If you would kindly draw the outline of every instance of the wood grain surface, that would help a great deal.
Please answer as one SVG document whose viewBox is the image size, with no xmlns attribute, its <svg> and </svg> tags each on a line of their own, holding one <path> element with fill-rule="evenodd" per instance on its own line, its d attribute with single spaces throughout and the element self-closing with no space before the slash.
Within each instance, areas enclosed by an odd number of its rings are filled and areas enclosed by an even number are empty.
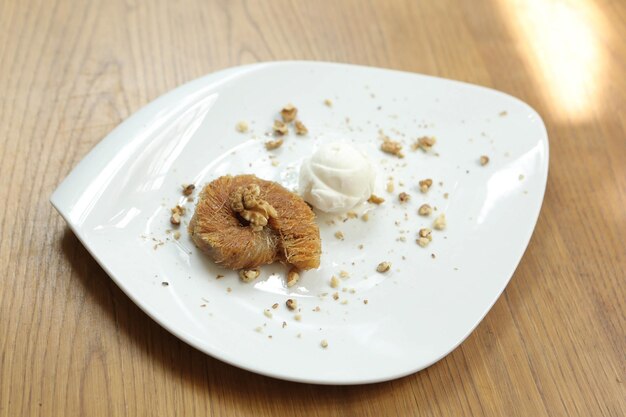
<svg viewBox="0 0 626 417">
<path fill-rule="evenodd" d="M 468 1 L 364 0 L 266 1 L 0 0 L 0 325 L 0 416 L 284 416 L 397 416 L 626 416 L 626 86 L 626 2 L 614 0 L 477 0 Z M 532 241 L 506 291 L 474 333 L 449 356 L 422 372 L 394 381 L 365 386 L 329 387 L 290 383 L 259 376 L 219 362 L 184 344 L 151 320 L 116 287 L 69 230 L 47 201 L 52 191 L 85 154 L 115 126 L 149 101 L 182 83 L 218 69 L 240 64 L 280 59 L 311 59 L 354 63 L 418 72 L 480 84 L 505 91 L 529 103 L 543 116 L 549 132 L 551 151 L 550 173 L 544 205 Z"/>
</svg>

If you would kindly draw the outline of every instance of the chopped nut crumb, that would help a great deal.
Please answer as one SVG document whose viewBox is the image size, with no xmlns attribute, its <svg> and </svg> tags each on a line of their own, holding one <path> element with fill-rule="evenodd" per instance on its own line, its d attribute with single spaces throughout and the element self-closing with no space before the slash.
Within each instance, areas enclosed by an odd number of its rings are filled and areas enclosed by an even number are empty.
<svg viewBox="0 0 626 417">
<path fill-rule="evenodd" d="M 226 290 L 228 293 L 232 292 L 232 288 L 231 287 L 227 287 Z"/>
<path fill-rule="evenodd" d="M 217 274 L 216 277 L 216 279 L 220 279 L 224 277 L 225 276 L 221 274 Z"/>
<path fill-rule="evenodd" d="M 358 214 L 356 212 L 352 211 L 348 211 L 346 214 L 347 218 L 352 219 L 357 218 L 358 216 Z"/>
<path fill-rule="evenodd" d="M 341 240 L 344 240 L 344 236 L 343 232 L 339 231 L 338 231 L 337 232 L 336 231 L 334 235 L 337 239 Z"/>
<path fill-rule="evenodd" d="M 292 299 L 288 299 L 287 301 L 286 299 L 286 305 L 289 310 L 292 311 L 296 310 L 297 306 L 297 302 L 296 301 Z"/>
<path fill-rule="evenodd" d="M 265 309 L 263 312 L 266 317 L 270 318 L 274 317 L 273 316 L 272 312 L 268 309 Z"/>
<path fill-rule="evenodd" d="M 291 104 L 287 104 L 286 106 L 282 108 L 281 112 L 281 116 L 284 122 L 288 123 L 292 122 L 296 118 L 298 110 L 296 107 Z"/>
<path fill-rule="evenodd" d="M 384 198 L 377 196 L 374 194 L 373 194 L 369 197 L 368 202 L 379 205 L 383 203 L 385 201 Z"/>
<path fill-rule="evenodd" d="M 325 99 L 324 101 L 324 105 L 329 106 L 327 107 L 332 107 L 333 103 L 332 100 L 328 99 Z"/>
<path fill-rule="evenodd" d="M 350 288 L 349 292 L 352 294 L 355 294 L 356 293 L 356 289 L 354 288 Z"/>
<path fill-rule="evenodd" d="M 279 305 L 278 303 L 274 303 L 272 306 L 272 309 L 277 309 Z"/>
<path fill-rule="evenodd" d="M 419 183 L 420 190 L 422 193 L 426 193 L 429 190 L 433 183 L 432 179 L 428 178 L 429 179 L 420 180 Z"/>
<path fill-rule="evenodd" d="M 435 219 L 433 223 L 433 227 L 437 230 L 444 230 L 446 227 L 446 218 L 444 213 L 442 213 Z"/>
<path fill-rule="evenodd" d="M 287 286 L 290 287 L 294 286 L 298 281 L 299 279 L 299 274 L 297 269 L 295 268 L 291 268 L 287 275 Z"/>
<path fill-rule="evenodd" d="M 423 228 L 419 230 L 419 236 L 417 240 L 416 241 L 417 244 L 422 247 L 426 247 L 432 240 L 431 229 L 427 228 Z"/>
<path fill-rule="evenodd" d="M 160 284 L 162 284 L 162 286 L 169 286 L 169 282 L 164 281 Z"/>
<path fill-rule="evenodd" d="M 239 276 L 242 281 L 246 282 L 250 282 L 256 279 L 260 274 L 260 270 L 259 268 L 255 268 L 253 269 L 244 269 L 239 271 Z"/>
<path fill-rule="evenodd" d="M 320 344 L 322 348 L 327 348 L 328 346 L 328 341 L 325 339 L 321 341 Z"/>
<path fill-rule="evenodd" d="M 369 214 L 370 213 L 366 212 L 361 216 L 361 220 L 365 222 L 369 221 Z"/>
<path fill-rule="evenodd" d="M 239 121 L 236 125 L 236 130 L 241 133 L 246 133 L 249 129 L 248 123 L 244 121 Z"/>
<path fill-rule="evenodd" d="M 490 160 L 488 156 L 484 155 L 482 155 L 481 157 L 480 155 L 479 161 L 481 166 L 484 166 L 488 164 Z"/>
<path fill-rule="evenodd" d="M 386 261 L 384 262 L 379 263 L 376 269 L 376 271 L 380 273 L 384 273 L 390 270 L 391 266 L 391 263 Z"/>
<path fill-rule="evenodd" d="M 420 206 L 418 210 L 418 214 L 422 216 L 427 216 L 431 214 L 432 213 L 432 209 L 430 205 L 426 204 L 424 204 Z"/>
<path fill-rule="evenodd" d="M 176 205 L 175 207 L 171 209 L 171 213 L 170 222 L 174 225 L 178 226 L 181 222 L 181 218 L 185 213 L 186 209 L 180 205 Z"/>
<path fill-rule="evenodd" d="M 415 151 L 419 149 L 420 149 L 425 152 L 429 151 L 433 147 L 436 142 L 436 137 L 431 137 L 426 136 L 418 138 L 411 146 L 411 149 Z"/>
<path fill-rule="evenodd" d="M 175 240 L 179 240 L 181 236 L 181 232 L 177 230 L 173 234 L 173 236 Z"/>
<path fill-rule="evenodd" d="M 340 282 L 337 278 L 337 277 L 333 275 L 330 280 L 330 287 L 333 288 L 338 288 L 340 284 Z"/>
<path fill-rule="evenodd" d="M 367 305 L 369 301 L 367 300 L 369 299 L 365 299 L 364 298 L 363 303 Z"/>
<path fill-rule="evenodd" d="M 508 112 L 506 111 L 501 111 L 499 114 L 500 118 L 501 117 L 507 116 Z"/>
<path fill-rule="evenodd" d="M 190 196 L 193 192 L 195 189 L 195 185 L 193 184 L 183 184 L 182 187 L 182 194 L 185 196 Z"/>
<path fill-rule="evenodd" d="M 349 273 L 346 271 L 342 270 L 341 272 L 340 270 L 339 276 L 344 279 L 350 278 L 348 277 L 350 276 Z"/>
<path fill-rule="evenodd" d="M 380 148 L 383 152 L 393 155 L 399 158 L 403 158 L 405 156 L 402 152 L 402 146 L 400 142 L 394 141 L 388 137 L 384 137 L 383 142 Z"/>
<path fill-rule="evenodd" d="M 280 136 L 284 135 L 288 133 L 288 129 L 287 125 L 283 122 L 279 120 L 274 120 L 273 130 L 275 134 Z"/>
<path fill-rule="evenodd" d="M 267 150 L 274 150 L 280 147 L 284 142 L 282 138 L 278 138 L 278 139 L 265 142 L 265 146 Z"/>
<path fill-rule="evenodd" d="M 260 187 L 256 184 L 251 184 L 244 187 L 239 187 L 231 196 L 231 206 L 232 210 L 239 214 L 242 218 L 250 223 L 250 227 L 255 231 L 260 231 L 266 226 L 270 217 L 277 218 L 277 211 L 267 202 L 260 198 Z"/>
<path fill-rule="evenodd" d="M 332 298 L 335 300 L 338 300 L 339 296 L 338 292 L 336 292 L 332 294 Z"/>
<path fill-rule="evenodd" d="M 348 300 L 346 299 L 343 300 L 339 303 L 343 305 L 344 305 L 348 304 Z"/>
<path fill-rule="evenodd" d="M 398 196 L 399 201 L 402 203 L 408 202 L 410 200 L 410 196 L 409 194 L 405 192 L 401 192 Z"/>
<path fill-rule="evenodd" d="M 393 193 L 395 188 L 392 180 L 389 180 L 386 185 L 386 191 L 389 193 Z"/>
<path fill-rule="evenodd" d="M 302 121 L 298 120 L 296 120 L 294 124 L 296 134 L 302 136 L 302 135 L 306 135 L 308 133 L 308 129 L 307 128 L 303 123 Z"/>
<path fill-rule="evenodd" d="M 444 193 L 443 197 L 445 198 L 443 199 L 448 199 L 449 197 L 449 193 Z"/>
<path fill-rule="evenodd" d="M 296 314 L 294 317 L 295 320 L 297 321 L 301 321 L 302 317 L 301 314 Z"/>
</svg>

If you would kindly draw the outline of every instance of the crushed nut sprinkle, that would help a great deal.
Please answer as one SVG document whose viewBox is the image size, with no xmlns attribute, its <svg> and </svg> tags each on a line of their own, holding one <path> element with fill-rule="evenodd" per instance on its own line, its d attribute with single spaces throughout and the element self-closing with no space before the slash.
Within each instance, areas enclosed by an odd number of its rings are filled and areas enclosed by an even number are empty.
<svg viewBox="0 0 626 417">
<path fill-rule="evenodd" d="M 287 286 L 290 287 L 294 286 L 298 281 L 299 279 L 299 274 L 296 268 L 291 268 L 287 275 Z"/>
<path fill-rule="evenodd" d="M 295 129 L 295 133 L 300 136 L 305 135 L 308 133 L 308 129 L 307 128 L 302 121 L 298 120 L 296 120 L 294 124 Z"/>
<path fill-rule="evenodd" d="M 322 348 L 326 349 L 328 346 L 329 345 L 327 340 L 325 339 L 321 341 L 320 344 Z"/>
<path fill-rule="evenodd" d="M 171 224 L 178 226 L 181 222 L 181 218 L 185 213 L 186 209 L 180 205 L 176 205 L 175 207 L 171 209 L 171 215 L 170 220 Z"/>
<path fill-rule="evenodd" d="M 401 192 L 398 196 L 399 201 L 402 203 L 408 202 L 410 200 L 410 196 L 409 194 L 405 192 Z"/>
<path fill-rule="evenodd" d="M 279 305 L 278 303 L 274 303 L 272 306 L 272 309 L 277 309 Z"/>
<path fill-rule="evenodd" d="M 349 273 L 347 271 L 341 270 L 343 271 L 340 271 L 339 275 L 342 279 L 346 279 L 350 277 Z"/>
<path fill-rule="evenodd" d="M 340 293 L 336 292 L 332 294 L 332 298 L 335 300 L 338 300 L 339 298 L 339 294 Z"/>
<path fill-rule="evenodd" d="M 333 103 L 332 100 L 328 99 L 325 99 L 324 101 L 324 105 L 329 106 L 327 107 L 332 107 Z"/>
<path fill-rule="evenodd" d="M 278 214 L 275 209 L 267 202 L 260 198 L 260 187 L 256 184 L 249 184 L 251 185 L 239 187 L 231 196 L 231 206 L 232 210 L 239 214 L 242 218 L 250 223 L 250 227 L 255 231 L 260 231 L 266 226 L 270 217 L 276 218 Z"/>
<path fill-rule="evenodd" d="M 361 216 L 361 220 L 365 222 L 369 221 L 369 214 L 370 213 L 366 212 Z"/>
<path fill-rule="evenodd" d="M 333 288 L 338 288 L 340 284 L 340 283 L 339 279 L 335 276 L 333 275 L 330 280 L 330 287 Z"/>
<path fill-rule="evenodd" d="M 288 133 L 288 129 L 287 125 L 283 122 L 279 120 L 274 120 L 273 130 L 275 134 L 280 136 L 284 135 Z"/>
<path fill-rule="evenodd" d="M 389 137 L 384 137 L 383 142 L 380 148 L 383 152 L 393 155 L 399 158 L 403 158 L 405 156 L 402 152 L 402 144 L 399 142 L 391 140 Z"/>
<path fill-rule="evenodd" d="M 294 317 L 295 320 L 297 321 L 301 321 L 302 317 L 301 314 L 296 314 Z"/>
<path fill-rule="evenodd" d="M 266 317 L 270 318 L 274 317 L 273 316 L 272 312 L 268 309 L 265 309 L 263 312 Z"/>
<path fill-rule="evenodd" d="M 488 156 L 484 155 L 483 155 L 479 157 L 479 162 L 481 166 L 484 166 L 488 164 L 490 160 Z"/>
<path fill-rule="evenodd" d="M 391 263 L 387 261 L 386 261 L 378 264 L 376 271 L 380 273 L 384 273 L 390 270 L 391 266 Z"/>
<path fill-rule="evenodd" d="M 442 213 L 442 214 L 437 217 L 434 221 L 433 224 L 433 228 L 437 230 L 444 230 L 446 227 L 446 219 L 445 214 Z"/>
<path fill-rule="evenodd" d="M 426 152 L 432 149 L 436 142 L 436 138 L 431 136 L 424 136 L 419 138 L 411 145 L 411 149 L 415 151 L 419 149 L 420 149 L 425 152 Z"/>
<path fill-rule="evenodd" d="M 389 193 L 393 193 L 395 188 L 394 184 L 392 180 L 389 180 L 386 184 L 386 191 Z"/>
<path fill-rule="evenodd" d="M 432 209 L 430 205 L 426 204 L 422 204 L 419 208 L 418 210 L 418 214 L 422 216 L 427 216 L 431 214 L 432 213 Z"/>
<path fill-rule="evenodd" d="M 419 235 L 417 240 L 416 241 L 417 244 L 422 247 L 426 247 L 432 240 L 432 233 L 431 229 L 427 228 L 423 228 L 419 230 Z"/>
<path fill-rule="evenodd" d="M 343 232 L 339 231 L 338 231 L 334 233 L 335 238 L 336 238 L 340 240 L 344 240 L 345 237 L 344 236 Z"/>
<path fill-rule="evenodd" d="M 287 301 L 286 299 L 286 304 L 287 308 L 291 311 L 293 311 L 297 309 L 297 303 L 296 301 L 292 299 L 288 299 Z"/>
<path fill-rule="evenodd" d="M 292 122 L 296 118 L 298 111 L 298 109 L 290 103 L 283 107 L 281 111 L 281 116 L 283 120 L 283 122 L 288 123 Z"/>
<path fill-rule="evenodd" d="M 429 190 L 433 183 L 433 180 L 429 178 L 428 179 L 420 180 L 419 183 L 420 191 L 423 193 L 425 193 Z"/>
<path fill-rule="evenodd" d="M 183 184 L 182 187 L 182 194 L 185 196 L 189 196 L 193 193 L 195 189 L 195 185 L 193 184 Z"/>
<path fill-rule="evenodd" d="M 354 219 L 358 217 L 358 214 L 356 212 L 352 211 L 348 211 L 346 214 L 347 218 L 350 219 Z"/>
<path fill-rule="evenodd" d="M 260 270 L 259 268 L 255 268 L 253 269 L 244 269 L 239 271 L 239 276 L 242 281 L 246 282 L 250 282 L 256 279 L 260 274 Z"/>
<path fill-rule="evenodd" d="M 248 123 L 244 121 L 239 121 L 236 125 L 235 127 L 238 132 L 241 133 L 246 133 L 249 129 Z"/>
<path fill-rule="evenodd" d="M 173 236 L 175 240 L 179 240 L 181 236 L 181 232 L 177 230 L 173 234 Z"/>
<path fill-rule="evenodd" d="M 374 194 L 373 194 L 369 197 L 368 202 L 379 205 L 385 202 L 384 198 L 377 196 Z"/>
<path fill-rule="evenodd" d="M 278 138 L 278 139 L 265 142 L 265 146 L 267 150 L 274 150 L 278 148 L 283 145 L 284 142 L 282 138 Z"/>
</svg>

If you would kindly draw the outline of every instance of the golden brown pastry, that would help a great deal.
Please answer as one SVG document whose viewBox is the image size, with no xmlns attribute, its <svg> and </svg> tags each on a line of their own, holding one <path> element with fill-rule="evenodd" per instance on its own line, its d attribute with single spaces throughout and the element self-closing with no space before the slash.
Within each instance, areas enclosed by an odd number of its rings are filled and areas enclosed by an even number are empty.
<svg viewBox="0 0 626 417">
<path fill-rule="evenodd" d="M 317 268 L 320 262 L 321 244 L 319 229 L 314 220 L 315 216 L 310 207 L 298 196 L 276 183 L 260 179 L 253 175 L 241 175 L 237 176 L 223 176 L 206 185 L 200 195 L 195 211 L 188 228 L 190 234 L 196 245 L 218 264 L 230 269 L 248 269 L 279 261 L 303 270 Z"/>
</svg>

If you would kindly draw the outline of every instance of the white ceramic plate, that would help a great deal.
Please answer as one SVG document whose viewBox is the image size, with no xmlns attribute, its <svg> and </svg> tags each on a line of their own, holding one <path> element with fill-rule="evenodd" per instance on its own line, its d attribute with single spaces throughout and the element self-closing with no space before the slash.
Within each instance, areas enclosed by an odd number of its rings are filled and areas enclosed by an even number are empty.
<svg viewBox="0 0 626 417">
<path fill-rule="evenodd" d="M 50 200 L 89 251 L 127 295 L 162 326 L 191 345 L 219 359 L 248 370 L 283 379 L 326 384 L 368 383 L 401 377 L 424 368 L 445 356 L 464 340 L 486 314 L 508 283 L 530 239 L 542 202 L 548 171 L 548 139 L 542 120 L 528 105 L 506 94 L 473 85 L 415 74 L 355 66 L 312 62 L 277 62 L 233 68 L 200 78 L 162 96 L 125 121 L 92 150 L 55 191 Z M 260 177 L 295 187 L 299 162 L 322 142 L 341 138 L 355 142 L 378 164 L 378 194 L 388 199 L 382 206 L 358 208 L 370 211 L 368 223 L 356 218 L 343 222 L 323 215 L 319 218 L 323 248 L 321 268 L 303 274 L 298 285 L 288 289 L 284 283 L 285 268 L 279 265 L 265 267 L 259 280 L 250 284 L 240 283 L 235 272 L 219 269 L 195 248 L 183 227 L 180 241 L 169 235 L 169 208 L 186 200 L 180 193 L 181 183 L 203 184 L 223 174 L 255 173 Z M 270 160 L 263 144 L 279 109 L 292 101 L 310 132 L 306 138 L 290 135 Z M 430 226 L 433 219 L 417 216 L 417 207 L 426 201 L 447 215 L 448 229 L 433 232 L 433 242 L 425 249 L 414 243 L 418 228 Z M 379 129 L 406 144 L 404 160 L 380 152 Z M 435 154 L 409 150 L 414 138 L 425 135 L 436 136 Z M 329 287 L 329 278 L 344 269 L 350 275 L 337 291 Z M 301 309 L 301 322 L 284 305 L 287 298 L 295 298 Z M 427 195 L 418 192 L 417 181 L 431 177 L 435 183 Z M 392 261 L 392 269 L 384 275 L 374 271 L 379 261 Z M 235 124 L 242 119 L 248 122 L 252 130 L 244 135 L 235 131 Z M 409 203 L 400 205 L 396 195 L 402 190 L 412 195 Z M 394 179 L 395 193 L 387 193 L 384 186 L 391 175 Z M 491 157 L 488 165 L 480 166 L 477 159 L 483 154 Z M 333 235 L 341 230 L 345 237 L 341 242 Z M 319 345 L 323 339 L 329 341 L 326 350 Z M 263 314 L 269 307 L 272 317 Z"/>
</svg>

